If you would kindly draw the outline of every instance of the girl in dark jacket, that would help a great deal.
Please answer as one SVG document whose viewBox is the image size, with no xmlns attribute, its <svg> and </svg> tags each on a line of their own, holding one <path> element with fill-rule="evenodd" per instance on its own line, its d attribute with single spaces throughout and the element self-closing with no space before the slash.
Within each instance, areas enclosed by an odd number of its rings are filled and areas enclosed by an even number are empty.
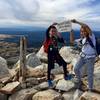
<svg viewBox="0 0 100 100">
<path fill-rule="evenodd" d="M 68 72 L 66 68 L 67 64 L 64 60 L 60 55 L 58 49 L 58 42 L 63 43 L 64 43 L 64 39 L 60 36 L 60 33 L 59 35 L 55 26 L 52 25 L 47 29 L 46 34 L 46 39 L 44 43 L 44 50 L 47 54 L 48 60 L 48 69 L 47 73 L 48 73 L 47 77 L 49 86 L 52 86 L 52 82 L 50 78 L 51 70 L 52 69 L 54 68 L 54 64 L 55 62 L 59 64 L 61 66 L 63 66 L 64 75 L 64 79 L 67 80 L 68 78 L 67 72 L 68 74 Z"/>
</svg>

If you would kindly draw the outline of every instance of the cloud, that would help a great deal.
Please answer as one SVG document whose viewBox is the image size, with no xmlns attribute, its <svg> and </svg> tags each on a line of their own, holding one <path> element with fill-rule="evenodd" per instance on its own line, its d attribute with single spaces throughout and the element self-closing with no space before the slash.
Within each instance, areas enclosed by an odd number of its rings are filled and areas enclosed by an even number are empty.
<svg viewBox="0 0 100 100">
<path fill-rule="evenodd" d="M 35 0 L 26 0 L 28 1 L 22 0 L 14 0 L 14 2 L 11 1 L 13 0 L 9 0 L 7 1 L 12 8 L 12 13 L 14 14 L 15 18 L 19 19 L 20 20 L 31 20 L 33 15 L 35 16 L 37 12 L 39 7 L 37 1 Z"/>
<path fill-rule="evenodd" d="M 96 29 L 100 23 L 100 13 L 99 15 L 100 4 L 99 0 L 77 0 L 79 1 L 73 0 L 39 0 L 5 0 L 0 0 L 0 23 L 4 25 L 9 25 L 7 24 L 14 25 L 23 25 L 27 24 L 32 25 L 42 25 L 46 26 L 56 21 L 61 21 L 69 19 L 73 19 L 74 18 L 85 22 L 89 24 L 94 28 Z M 91 25 L 95 23 L 95 25 Z"/>
</svg>

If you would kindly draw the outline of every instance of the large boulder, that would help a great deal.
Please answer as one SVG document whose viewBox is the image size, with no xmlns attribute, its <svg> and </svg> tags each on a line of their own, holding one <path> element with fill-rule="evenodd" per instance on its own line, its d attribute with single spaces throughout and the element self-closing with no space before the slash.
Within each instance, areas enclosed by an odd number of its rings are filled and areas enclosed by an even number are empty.
<svg viewBox="0 0 100 100">
<path fill-rule="evenodd" d="M 74 52 L 73 54 L 73 49 L 71 47 L 65 46 L 61 48 L 59 52 L 66 62 L 71 62 L 72 58 L 75 57 L 75 54 L 77 59 L 78 54 Z M 47 61 L 47 54 L 44 52 L 43 45 L 37 53 L 36 56 L 43 61 Z"/>
<path fill-rule="evenodd" d="M 27 86 L 27 87 L 31 87 L 35 85 L 38 85 L 39 83 L 38 78 L 30 77 L 31 78 L 26 78 L 25 82 Z"/>
<path fill-rule="evenodd" d="M 37 86 L 38 91 L 39 90 L 44 90 L 48 89 L 49 85 L 48 86 L 48 82 L 44 82 L 40 84 Z"/>
<path fill-rule="evenodd" d="M 63 100 L 73 100 L 73 93 L 69 92 L 65 92 L 62 96 L 63 96 Z"/>
<path fill-rule="evenodd" d="M 95 63 L 94 72 L 94 88 L 99 91 L 100 91 L 100 84 L 99 86 L 100 82 L 100 59 L 99 61 Z"/>
<path fill-rule="evenodd" d="M 66 62 L 71 62 L 72 58 L 74 57 L 78 58 L 76 57 L 79 56 L 78 52 L 76 51 L 73 52 L 73 48 L 69 47 L 71 46 L 67 47 L 69 46 L 65 46 L 61 48 L 59 52 L 63 58 L 64 58 Z M 37 57 L 44 61 L 47 61 L 47 55 L 44 51 L 43 46 L 42 46 L 36 55 Z"/>
<path fill-rule="evenodd" d="M 36 55 L 37 54 L 32 53 L 30 55 L 29 53 L 26 57 L 26 68 L 28 66 L 33 68 L 37 66 L 41 65 L 41 61 L 40 60 Z M 15 69 L 18 69 L 20 66 L 20 61 L 18 61 L 14 66 Z"/>
<path fill-rule="evenodd" d="M 67 81 L 63 79 L 61 80 L 59 80 L 56 86 L 56 89 L 59 90 L 64 91 L 68 91 L 75 87 L 74 83 L 73 82 L 69 80 Z"/>
<path fill-rule="evenodd" d="M 41 91 L 37 93 L 33 96 L 32 100 L 63 100 L 60 98 L 62 98 L 60 93 L 57 92 L 53 90 L 49 89 L 50 90 Z"/>
<path fill-rule="evenodd" d="M 79 53 L 77 51 L 73 50 L 74 49 L 69 46 L 70 47 L 66 46 L 65 46 L 61 48 L 59 52 L 62 57 L 63 57 L 66 62 L 72 62 L 73 57 L 74 58 L 78 58 L 79 57 Z"/>
<path fill-rule="evenodd" d="M 24 89 L 17 92 L 13 94 L 9 97 L 9 100 L 32 100 L 32 96 L 38 91 L 33 88 L 29 88 L 31 89 Z"/>
<path fill-rule="evenodd" d="M 100 73 L 100 60 L 96 62 L 95 65 L 94 69 L 94 73 Z"/>
<path fill-rule="evenodd" d="M 98 94 L 90 92 L 87 92 L 83 93 L 83 94 L 80 98 L 80 100 L 100 100 L 100 94 Z"/>
<path fill-rule="evenodd" d="M 11 94 L 15 92 L 20 89 L 20 84 L 17 80 L 16 82 L 9 83 L 4 86 L 4 87 L 0 89 L 0 92 L 7 94 Z"/>
<path fill-rule="evenodd" d="M 26 64 L 27 65 L 31 67 L 35 67 L 41 65 L 41 62 L 39 58 L 33 53 L 26 56 L 27 59 Z"/>
<path fill-rule="evenodd" d="M 51 70 L 51 73 L 55 75 L 64 73 L 63 68 L 63 66 L 59 66 L 56 62 L 54 65 L 54 69 Z M 67 67 L 66 65 L 66 69 L 67 71 Z"/>
<path fill-rule="evenodd" d="M 0 78 L 2 78 L 6 76 L 9 76 L 10 75 L 9 70 L 7 64 L 7 62 L 4 58 L 0 57 Z"/>
<path fill-rule="evenodd" d="M 47 65 L 45 64 L 41 64 L 43 65 L 40 65 L 34 68 L 28 67 L 27 66 L 28 71 L 27 72 L 27 76 L 32 77 L 30 76 L 37 77 L 43 77 L 47 71 Z"/>
<path fill-rule="evenodd" d="M 57 74 L 59 75 L 55 75 L 54 81 L 57 82 L 60 80 L 61 80 L 65 77 L 64 76 L 63 74 Z"/>
<path fill-rule="evenodd" d="M 43 46 L 42 46 L 39 51 L 38 51 L 36 55 L 41 61 L 46 62 L 47 62 L 47 55 L 44 51 L 44 50 Z"/>
<path fill-rule="evenodd" d="M 94 88 L 99 91 L 100 91 L 100 71 L 99 73 L 95 73 L 94 76 Z"/>
</svg>

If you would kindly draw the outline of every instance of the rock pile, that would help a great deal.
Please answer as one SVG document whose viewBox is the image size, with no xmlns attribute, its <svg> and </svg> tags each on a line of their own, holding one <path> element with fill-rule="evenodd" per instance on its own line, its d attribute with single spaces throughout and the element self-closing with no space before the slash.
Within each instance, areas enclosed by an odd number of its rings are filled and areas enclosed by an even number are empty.
<svg viewBox="0 0 100 100">
<path fill-rule="evenodd" d="M 16 63 L 14 68 L 12 69 L 8 69 L 7 64 L 5 59 L 3 58 L 0 59 L 0 66 L 1 72 L 5 69 L 4 73 L 6 73 L 10 75 L 6 75 L 0 78 L 0 100 L 99 100 L 100 96 L 99 92 L 85 92 L 77 90 L 75 84 L 72 80 L 64 80 L 63 75 L 62 67 L 59 67 L 59 65 L 55 64 L 55 69 L 52 70 L 52 74 L 51 77 L 53 80 L 53 87 L 51 88 L 49 88 L 47 81 L 47 61 L 46 63 L 44 62 L 48 60 L 47 59 L 47 55 L 42 51 L 43 47 L 42 48 L 37 54 L 29 54 L 26 61 L 27 67 L 25 80 L 21 81 L 16 79 L 14 79 L 19 68 L 19 62 Z M 73 65 L 74 66 L 76 62 L 72 59 L 78 59 L 79 55 L 77 51 L 73 51 L 73 49 L 69 47 L 63 47 L 62 49 L 61 47 L 60 53 L 62 56 L 66 61 L 71 63 L 69 66 L 69 67 Z M 95 64 L 94 79 L 94 88 L 99 91 L 100 91 L 100 61 L 99 61 Z M 82 79 L 86 84 L 87 87 L 87 80 L 86 82 L 87 77 L 86 77 Z M 69 71 L 72 73 L 73 72 L 73 68 Z M 2 66 L 6 66 L 4 68 L 3 70 Z M 2 61 L 3 63 L 5 65 L 2 65 Z M 2 74 L 2 73 L 0 73 L 0 77 Z M 18 78 L 21 79 L 21 78 L 22 77 Z"/>
</svg>

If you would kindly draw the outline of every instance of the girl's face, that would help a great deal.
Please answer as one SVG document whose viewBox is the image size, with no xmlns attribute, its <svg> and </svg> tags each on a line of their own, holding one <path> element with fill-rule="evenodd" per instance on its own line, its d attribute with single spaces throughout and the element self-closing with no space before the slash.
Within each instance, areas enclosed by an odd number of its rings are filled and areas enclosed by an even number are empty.
<svg viewBox="0 0 100 100">
<path fill-rule="evenodd" d="M 81 37 L 86 37 L 87 33 L 84 29 L 85 28 L 81 28 L 80 33 Z"/>
<path fill-rule="evenodd" d="M 57 35 L 57 29 L 55 28 L 51 28 L 49 32 L 51 38 L 53 35 Z"/>
</svg>

